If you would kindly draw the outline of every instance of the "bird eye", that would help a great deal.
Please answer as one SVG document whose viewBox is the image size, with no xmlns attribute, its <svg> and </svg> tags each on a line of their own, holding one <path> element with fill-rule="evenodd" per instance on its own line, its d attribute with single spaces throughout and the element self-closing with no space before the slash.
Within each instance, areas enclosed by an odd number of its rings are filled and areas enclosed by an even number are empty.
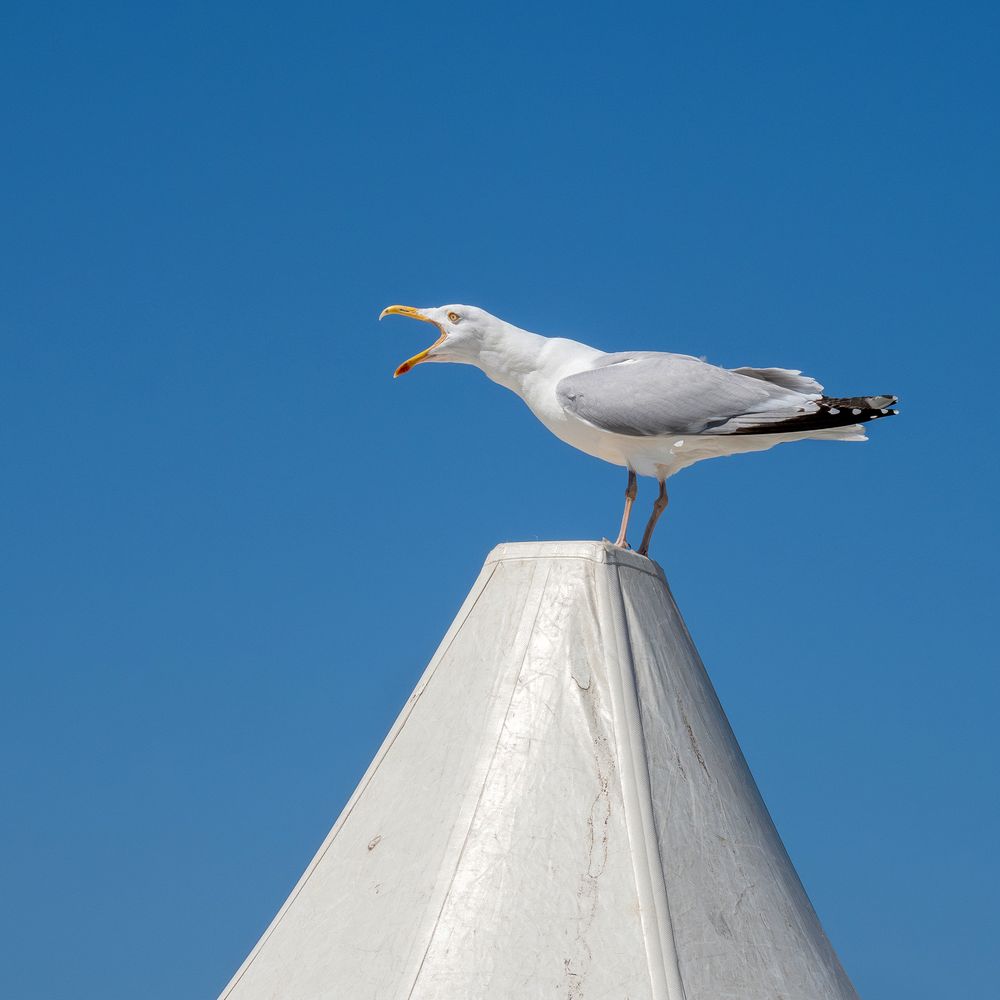
<svg viewBox="0 0 1000 1000">
<path fill-rule="evenodd" d="M 449 320 L 454 324 L 459 322 L 460 318 L 458 314 L 454 311 L 450 311 L 447 315 Z"/>
</svg>

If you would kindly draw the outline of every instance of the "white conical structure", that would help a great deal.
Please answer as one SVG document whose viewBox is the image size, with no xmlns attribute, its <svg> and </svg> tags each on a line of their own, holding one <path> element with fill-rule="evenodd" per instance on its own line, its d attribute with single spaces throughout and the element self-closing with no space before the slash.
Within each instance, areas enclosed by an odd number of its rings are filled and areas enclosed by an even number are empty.
<svg viewBox="0 0 1000 1000">
<path fill-rule="evenodd" d="M 491 553 L 474 587 L 360 785 L 282 909 L 221 996 L 229 1000 L 428 1000 L 562 998 L 589 1000 L 857 1000 L 781 843 L 658 565 L 602 542 L 503 544 Z"/>
</svg>

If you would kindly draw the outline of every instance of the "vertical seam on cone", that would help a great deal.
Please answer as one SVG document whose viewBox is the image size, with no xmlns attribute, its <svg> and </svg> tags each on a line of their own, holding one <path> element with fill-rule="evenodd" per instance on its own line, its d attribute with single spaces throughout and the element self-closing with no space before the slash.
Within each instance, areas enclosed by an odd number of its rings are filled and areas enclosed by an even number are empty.
<svg viewBox="0 0 1000 1000">
<path fill-rule="evenodd" d="M 635 682 L 635 666 L 630 643 L 619 566 L 606 562 L 600 572 L 601 585 L 598 589 L 611 625 L 611 636 L 604 639 L 615 720 L 615 742 L 622 784 L 623 802 L 640 910 L 640 917 L 651 985 L 655 1000 L 686 1000 L 674 939 L 667 895 L 653 817 L 651 788 L 643 738 L 641 716 Z"/>
<path fill-rule="evenodd" d="M 409 1000 L 417 987 L 423 967 L 434 940 L 440 920 L 448 901 L 470 837 L 495 760 L 517 686 L 517 680 L 521 674 L 541 607 L 549 575 L 548 566 L 540 585 L 536 585 L 537 568 L 533 569 L 532 579 L 515 638 L 515 643 L 522 639 L 522 626 L 528 619 L 532 603 L 534 607 L 530 614 L 530 626 L 523 635 L 523 649 L 511 659 L 517 665 L 511 672 L 509 693 L 500 723 L 496 728 L 496 737 L 488 763 L 478 781 L 479 789 L 474 806 L 471 810 L 467 822 L 461 824 L 465 829 L 448 881 L 447 887 L 436 915 L 410 986 L 405 995 Z"/>
<path fill-rule="evenodd" d="M 379 750 L 324 841 L 276 915 L 217 1000 L 226 1000 L 252 965 L 269 939 L 276 930 L 328 851 L 396 740 L 464 624 L 468 620 L 496 571 L 498 564 L 493 564 L 484 580 L 482 572 L 474 588 L 474 595 L 464 615 L 460 612 L 424 672 L 414 692 L 410 695 Z"/>
</svg>

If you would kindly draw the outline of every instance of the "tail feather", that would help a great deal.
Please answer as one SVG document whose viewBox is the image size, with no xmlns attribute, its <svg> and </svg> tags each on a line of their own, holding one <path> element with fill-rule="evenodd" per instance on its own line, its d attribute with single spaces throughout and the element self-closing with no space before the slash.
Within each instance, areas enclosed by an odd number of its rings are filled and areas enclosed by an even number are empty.
<svg viewBox="0 0 1000 1000">
<path fill-rule="evenodd" d="M 732 369 L 735 373 L 760 380 L 782 388 L 788 389 L 808 395 L 820 396 L 823 391 L 823 386 L 813 378 L 804 374 L 799 370 L 791 370 L 776 368 L 761 369 L 748 367 Z"/>
<path fill-rule="evenodd" d="M 858 397 L 846 397 L 842 398 L 830 397 L 824 397 L 818 401 L 821 406 L 825 405 L 832 408 L 843 409 L 880 410 L 885 409 L 898 403 L 898 397 L 894 395 L 882 395 L 878 396 Z"/>
<path fill-rule="evenodd" d="M 769 415 L 769 420 L 762 415 L 748 415 L 728 432 L 735 434 L 766 434 L 821 430 L 855 425 L 897 414 L 897 410 L 891 408 L 898 402 L 898 397 L 893 394 L 861 397 L 823 397 L 815 401 L 812 408 L 804 412 L 794 412 L 780 418 L 777 414 Z M 753 424 L 747 418 L 759 418 Z"/>
</svg>

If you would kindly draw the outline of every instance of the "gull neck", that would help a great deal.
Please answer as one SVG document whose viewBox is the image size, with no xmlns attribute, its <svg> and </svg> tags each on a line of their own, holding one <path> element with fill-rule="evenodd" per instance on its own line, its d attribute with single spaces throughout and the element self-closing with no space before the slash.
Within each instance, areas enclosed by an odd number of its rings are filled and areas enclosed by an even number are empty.
<svg viewBox="0 0 1000 1000">
<path fill-rule="evenodd" d="M 544 337 L 505 323 L 502 330 L 483 342 L 475 363 L 490 379 L 522 396 L 538 382 L 556 377 L 571 358 L 578 363 L 585 356 L 600 356 L 602 352 L 579 343 L 561 338 Z"/>
</svg>

